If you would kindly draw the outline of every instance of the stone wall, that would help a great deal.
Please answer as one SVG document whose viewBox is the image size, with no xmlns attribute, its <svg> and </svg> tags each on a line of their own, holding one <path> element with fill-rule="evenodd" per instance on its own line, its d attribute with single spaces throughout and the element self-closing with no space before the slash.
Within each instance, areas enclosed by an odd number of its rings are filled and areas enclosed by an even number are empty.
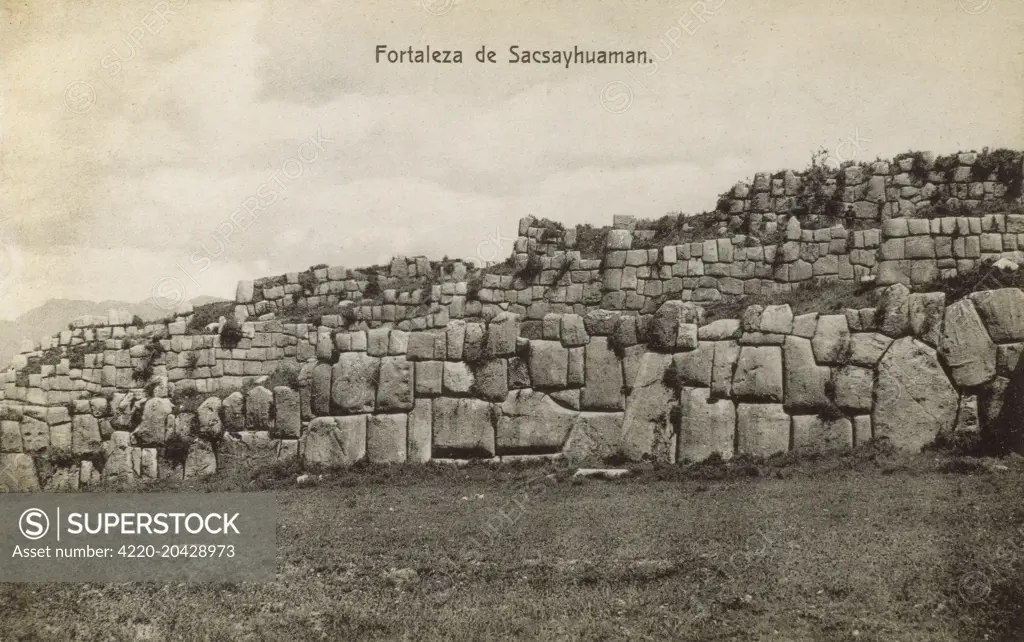
<svg viewBox="0 0 1024 642">
<path fill-rule="evenodd" d="M 242 337 L 230 344 L 217 332 L 194 328 L 191 307 L 145 324 L 114 311 L 107 317 L 78 319 L 63 333 L 27 344 L 0 378 L 0 485 L 9 489 L 72 489 L 158 477 L 191 478 L 236 465 L 239 459 L 271 460 L 299 456 L 311 463 L 393 462 L 475 458 L 565 457 L 577 463 L 617 456 L 674 460 L 853 446 L 880 436 L 910 451 L 959 431 L 996 430 L 1024 343 L 1024 293 L 1014 288 L 978 293 L 954 302 L 940 292 L 910 292 L 919 286 L 972 270 L 984 259 L 1022 259 L 1024 214 L 967 212 L 962 217 L 916 218 L 890 194 L 917 205 L 905 182 L 905 162 L 844 169 L 844 190 L 867 183 L 869 195 L 884 187 L 877 220 L 862 215 L 825 228 L 813 217 L 743 208 L 741 214 L 720 212 L 723 234 L 741 216 L 760 215 L 757 231 L 656 246 L 658 232 L 625 215 L 600 234 L 600 258 L 585 258 L 578 247 L 593 230 L 565 229 L 549 221 L 523 218 L 512 256 L 505 265 L 481 270 L 462 262 L 397 257 L 388 266 L 354 270 L 333 266 L 239 283 L 235 309 Z M 792 290 L 812 281 L 873 283 L 885 288 L 877 308 L 795 316 L 784 301 Z M 747 307 L 741 318 L 705 322 L 705 304 L 742 295 L 768 295 L 781 305 Z M 1003 198 L 1004 190 L 973 186 L 970 156 L 959 155 L 946 191 Z M 796 179 L 758 177 L 746 196 L 801 189 Z"/>
<path fill-rule="evenodd" d="M 122 390 L 117 377 L 148 349 L 106 349 L 108 340 L 70 330 L 56 346 L 63 355 L 102 341 L 78 369 L 68 355 L 37 373 L 5 372 L 0 435 L 6 489 L 77 489 L 109 483 L 130 484 L 145 478 L 202 476 L 234 465 L 238 458 L 276 459 L 298 456 L 311 463 L 347 465 L 364 459 L 373 462 L 424 462 L 434 459 L 565 457 L 574 463 L 597 462 L 614 455 L 675 461 L 741 454 L 764 456 L 791 450 L 848 448 L 882 436 L 903 449 L 916 450 L 938 438 L 994 428 L 1024 344 L 1024 292 L 1015 288 L 979 292 L 947 305 L 944 293 L 913 293 L 900 283 L 886 289 L 877 308 L 794 316 L 788 305 L 750 306 L 740 318 L 705 322 L 703 309 L 692 302 L 669 301 L 650 317 L 597 310 L 582 314 L 550 314 L 535 322 L 505 311 L 488 322 L 449 321 L 444 327 L 410 332 L 386 328 L 353 331 L 303 328 L 273 321 L 247 323 L 247 347 L 223 348 L 218 335 L 199 337 L 137 333 L 138 346 L 161 345 L 147 387 Z M 209 377 L 175 378 L 182 360 L 209 371 Z M 270 365 L 291 377 L 260 376 Z M 239 359 L 262 349 L 263 359 Z"/>
</svg>

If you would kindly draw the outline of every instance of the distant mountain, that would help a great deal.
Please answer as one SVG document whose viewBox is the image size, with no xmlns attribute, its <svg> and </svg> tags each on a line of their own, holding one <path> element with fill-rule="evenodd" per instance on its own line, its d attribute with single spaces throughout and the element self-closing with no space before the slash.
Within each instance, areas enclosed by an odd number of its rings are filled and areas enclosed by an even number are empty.
<svg viewBox="0 0 1024 642">
<path fill-rule="evenodd" d="M 111 300 L 98 302 L 81 300 L 51 299 L 42 305 L 21 315 L 12 321 L 0 320 L 0 368 L 4 368 L 19 351 L 24 339 L 38 340 L 64 330 L 73 319 L 85 315 L 93 315 L 106 316 L 110 309 L 124 310 L 148 320 L 162 317 L 167 314 L 167 310 L 158 306 L 151 300 L 134 303 Z M 226 300 L 209 296 L 201 296 L 189 301 L 196 307 Z"/>
</svg>

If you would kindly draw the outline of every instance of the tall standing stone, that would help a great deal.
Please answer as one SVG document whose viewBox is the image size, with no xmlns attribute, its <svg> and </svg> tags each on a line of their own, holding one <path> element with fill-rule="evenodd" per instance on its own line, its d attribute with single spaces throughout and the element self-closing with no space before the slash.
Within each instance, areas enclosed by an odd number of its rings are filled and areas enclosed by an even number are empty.
<svg viewBox="0 0 1024 642">
<path fill-rule="evenodd" d="M 954 424 L 958 405 L 958 395 L 946 376 L 936 356 L 935 351 L 925 344 L 911 337 L 903 337 L 894 342 L 878 364 L 873 395 L 872 423 L 875 438 L 885 437 L 894 445 L 905 450 L 918 451 L 923 446 L 932 442 L 938 434 L 951 430 Z"/>
<path fill-rule="evenodd" d="M 939 346 L 940 353 L 950 368 L 954 382 L 960 387 L 972 387 L 980 385 L 994 378 L 996 374 L 997 349 L 970 299 L 961 299 L 946 308 Z"/>
<path fill-rule="evenodd" d="M 680 394 L 680 418 L 677 460 L 702 461 L 717 452 L 724 459 L 732 458 L 736 425 L 736 415 L 734 403 L 728 399 L 711 400 L 709 388 L 683 387 Z"/>
<path fill-rule="evenodd" d="M 601 411 L 617 411 L 623 409 L 623 376 L 621 362 L 609 346 L 607 337 L 591 337 L 590 343 L 585 347 L 585 357 L 586 385 L 582 388 L 581 405 L 582 410 Z"/>
<path fill-rule="evenodd" d="M 381 360 L 361 352 L 347 352 L 340 355 L 337 364 L 333 366 L 331 399 L 333 407 L 346 414 L 368 413 L 374 411 L 377 385 Z"/>
</svg>

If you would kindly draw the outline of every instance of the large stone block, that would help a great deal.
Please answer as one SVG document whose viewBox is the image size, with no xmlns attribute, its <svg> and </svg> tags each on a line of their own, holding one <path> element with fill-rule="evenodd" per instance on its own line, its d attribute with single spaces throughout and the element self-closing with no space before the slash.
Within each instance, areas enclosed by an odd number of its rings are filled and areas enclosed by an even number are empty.
<svg viewBox="0 0 1024 642">
<path fill-rule="evenodd" d="M 503 402 L 508 395 L 509 388 L 508 379 L 508 363 L 506 359 L 492 359 L 476 366 L 474 370 L 474 390 L 476 395 L 485 400 L 495 402 Z"/>
<path fill-rule="evenodd" d="M 246 398 L 246 429 L 250 431 L 273 431 L 273 394 L 263 386 L 258 386 L 248 391 Z"/>
<path fill-rule="evenodd" d="M 792 417 L 793 445 L 795 450 L 822 452 L 840 451 L 846 449 L 852 448 L 854 444 L 854 432 L 852 422 L 847 418 L 826 419 L 813 415 L 797 415 Z"/>
<path fill-rule="evenodd" d="M 879 333 L 853 333 L 850 339 L 850 356 L 849 363 L 853 365 L 874 368 L 882 356 L 891 344 L 894 339 Z"/>
<path fill-rule="evenodd" d="M 939 343 L 939 351 L 951 371 L 954 382 L 960 387 L 971 387 L 980 385 L 994 378 L 996 374 L 997 349 L 970 299 L 961 299 L 946 308 L 941 337 Z"/>
<path fill-rule="evenodd" d="M 623 387 L 624 383 L 621 362 L 609 346 L 607 337 L 593 337 L 585 349 L 586 384 L 582 390 L 581 405 L 582 410 L 611 411 L 623 410 Z"/>
<path fill-rule="evenodd" d="M 850 334 L 846 314 L 841 315 L 823 315 L 819 317 L 814 337 L 812 339 L 812 347 L 816 362 L 823 365 L 843 365 L 849 362 L 850 354 Z"/>
<path fill-rule="evenodd" d="M 674 354 L 673 359 L 673 367 L 675 371 L 678 384 L 689 386 L 698 386 L 709 387 L 711 382 L 716 342 L 705 341 L 700 343 L 695 350 Z"/>
<path fill-rule="evenodd" d="M 577 347 L 586 345 L 589 341 L 589 336 L 586 330 L 583 317 L 577 314 L 563 314 L 560 319 L 560 338 L 563 345 L 567 347 Z"/>
<path fill-rule="evenodd" d="M 245 398 L 241 392 L 236 391 L 227 396 L 222 402 L 222 413 L 223 425 L 226 430 L 233 432 L 241 431 L 245 429 Z"/>
<path fill-rule="evenodd" d="M 167 422 L 173 410 L 172 402 L 166 398 L 152 398 L 144 402 L 142 420 L 132 433 L 135 444 L 142 446 L 162 446 L 166 438 Z"/>
<path fill-rule="evenodd" d="M 539 453 L 556 452 L 561 450 L 573 426 L 577 413 L 562 407 L 545 394 L 529 389 L 512 391 L 501 405 L 501 415 L 498 419 L 496 430 L 497 454 Z"/>
<path fill-rule="evenodd" d="M 30 455 L 19 453 L 0 454 L 0 492 L 39 492 L 40 486 L 34 461 Z"/>
<path fill-rule="evenodd" d="M 352 464 L 363 459 L 366 453 L 367 421 L 366 414 L 341 417 L 319 417 L 311 421 L 302 437 L 300 450 L 305 462 L 330 466 L 342 466 Z"/>
<path fill-rule="evenodd" d="M 827 387 L 831 374 L 829 367 L 816 365 L 811 343 L 809 339 L 793 336 L 787 336 L 784 348 L 784 372 L 785 408 L 790 411 L 808 411 L 827 407 L 829 403 Z"/>
<path fill-rule="evenodd" d="M 431 460 L 432 440 L 432 400 L 420 398 L 415 400 L 414 408 L 408 413 L 407 447 L 407 461 L 415 463 L 425 463 Z"/>
<path fill-rule="evenodd" d="M 910 290 L 901 283 L 896 283 L 882 291 L 877 308 L 877 315 L 881 332 L 891 337 L 898 337 L 908 333 L 910 326 L 909 306 Z"/>
<path fill-rule="evenodd" d="M 844 410 L 870 412 L 872 408 L 872 395 L 874 383 L 874 371 L 868 368 L 850 365 L 836 368 L 833 379 L 836 405 Z"/>
<path fill-rule="evenodd" d="M 273 389 L 275 413 L 273 433 L 277 436 L 290 439 L 298 438 L 301 432 L 300 401 L 298 392 L 286 386 L 278 386 Z"/>
<path fill-rule="evenodd" d="M 737 450 L 739 454 L 765 457 L 788 450 L 790 434 L 790 417 L 785 412 L 781 404 L 748 403 L 740 403 L 737 407 L 736 423 L 737 429 Z"/>
<path fill-rule="evenodd" d="M 749 401 L 783 402 L 783 383 L 782 350 L 777 346 L 745 346 L 741 348 L 732 382 L 732 396 L 737 399 Z"/>
<path fill-rule="evenodd" d="M 724 459 L 732 458 L 736 426 L 736 413 L 734 403 L 728 399 L 711 400 L 709 388 L 683 387 L 680 396 L 680 419 L 677 454 L 677 460 L 702 461 L 717 452 Z"/>
<path fill-rule="evenodd" d="M 342 413 L 349 414 L 356 414 L 372 412 L 375 406 L 376 390 L 379 375 L 381 359 L 369 356 L 361 352 L 345 352 L 340 355 L 337 364 L 333 366 L 331 399 L 333 408 Z"/>
<path fill-rule="evenodd" d="M 7 453 L 18 453 L 23 452 L 23 447 L 20 422 L 9 420 L 2 420 L 0 423 L 0 452 Z"/>
<path fill-rule="evenodd" d="M 222 401 L 216 397 L 210 397 L 202 402 L 198 407 L 196 411 L 196 427 L 198 435 L 209 440 L 214 440 L 219 438 L 223 431 L 223 426 L 221 418 Z"/>
<path fill-rule="evenodd" d="M 366 452 L 368 461 L 375 463 L 404 463 L 407 457 L 408 416 L 404 414 L 380 414 L 368 416 L 367 421 L 367 437 Z"/>
<path fill-rule="evenodd" d="M 573 466 L 585 461 L 600 462 L 615 455 L 619 450 L 619 443 L 624 415 L 620 412 L 612 413 L 581 412 L 577 414 L 573 427 L 566 441 L 562 452 L 569 464 Z"/>
<path fill-rule="evenodd" d="M 714 358 L 712 371 L 711 396 L 717 398 L 729 398 L 732 394 L 732 381 L 740 349 L 736 341 L 715 341 L 714 346 Z"/>
<path fill-rule="evenodd" d="M 90 414 L 88 415 L 75 415 L 72 420 L 72 453 L 76 455 L 98 452 L 101 448 L 102 443 L 98 420 Z M 20 451 L 20 435 L 19 435 L 18 445 Z"/>
<path fill-rule="evenodd" d="M 958 395 L 945 374 L 932 348 L 912 337 L 904 337 L 895 341 L 879 362 L 873 392 L 872 422 L 875 438 L 886 437 L 898 448 L 914 451 L 933 441 L 940 432 L 951 430 L 954 423 L 958 402 Z"/>
<path fill-rule="evenodd" d="M 1004 289 L 976 292 L 970 297 L 987 328 L 991 339 L 998 343 L 1002 343 L 1024 341 L 1024 292 L 1017 288 L 1004 288 Z"/>
<path fill-rule="evenodd" d="M 446 395 L 462 395 L 467 394 L 473 389 L 474 381 L 474 375 L 469 365 L 463 362 L 445 362 L 443 369 L 443 393 Z"/>
<path fill-rule="evenodd" d="M 670 419 L 670 408 L 675 399 L 676 392 L 667 388 L 664 382 L 666 372 L 672 362 L 672 355 L 646 351 L 642 356 L 632 392 L 627 401 L 620 446 L 622 454 L 629 460 L 636 461 L 647 458 L 668 462 L 674 461 L 675 455 L 674 431 Z"/>
<path fill-rule="evenodd" d="M 312 369 L 311 386 L 311 409 L 314 416 L 327 416 L 331 414 L 331 396 L 332 376 L 333 368 L 327 364 L 318 364 Z"/>
<path fill-rule="evenodd" d="M 442 390 L 443 370 L 443 361 L 421 361 L 415 363 L 415 396 L 435 396 L 440 395 Z"/>
<path fill-rule="evenodd" d="M 490 403 L 470 398 L 449 398 L 444 397 L 433 400 L 433 422 L 434 456 L 445 457 L 494 457 L 495 451 L 494 412 Z"/>
<path fill-rule="evenodd" d="M 520 323 L 518 315 L 508 312 L 501 312 L 491 320 L 487 327 L 486 342 L 486 354 L 490 357 L 506 357 L 515 355 Z"/>
<path fill-rule="evenodd" d="M 764 333 L 789 334 L 793 331 L 793 314 L 791 308 L 787 303 L 782 305 L 769 305 L 764 308 L 761 315 L 760 324 L 760 332 Z"/>
<path fill-rule="evenodd" d="M 381 359 L 376 405 L 377 410 L 383 412 L 404 412 L 412 409 L 414 401 L 414 364 L 402 356 L 390 356 Z"/>
<path fill-rule="evenodd" d="M 945 294 L 941 292 L 930 292 L 928 293 L 914 293 L 907 298 L 908 306 L 909 329 L 912 334 L 933 347 L 939 344 L 945 306 Z"/>
<path fill-rule="evenodd" d="M 529 367 L 532 384 L 534 388 L 542 389 L 563 388 L 567 386 L 568 363 L 568 350 L 558 341 L 530 341 Z"/>
<path fill-rule="evenodd" d="M 184 479 L 191 479 L 211 476 L 217 472 L 217 460 L 212 445 L 208 442 L 204 440 L 195 440 L 189 446 L 188 452 L 184 464 Z M 140 469 L 142 463 L 140 460 Z"/>
<path fill-rule="evenodd" d="M 103 468 L 103 482 L 121 485 L 129 485 L 134 483 L 134 471 L 132 462 L 130 441 L 132 435 L 126 431 L 116 431 L 111 434 L 111 439 L 104 443 L 105 462 Z"/>
</svg>

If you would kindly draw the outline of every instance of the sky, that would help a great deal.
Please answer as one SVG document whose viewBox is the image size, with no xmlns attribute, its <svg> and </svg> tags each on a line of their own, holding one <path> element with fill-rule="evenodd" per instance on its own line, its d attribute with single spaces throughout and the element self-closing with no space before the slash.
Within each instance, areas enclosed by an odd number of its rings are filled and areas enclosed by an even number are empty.
<svg viewBox="0 0 1024 642">
<path fill-rule="evenodd" d="M 713 209 L 718 194 L 756 172 L 805 167 L 814 151 L 825 147 L 833 160 L 874 160 L 912 149 L 942 153 L 987 147 L 1024 147 L 1024 4 L 1013 0 L 871 0 L 826 3 L 794 0 L 608 1 L 401 0 L 393 3 L 161 0 L 32 3 L 0 0 L 0 319 L 10 319 L 52 298 L 141 300 L 153 296 L 171 303 L 201 295 L 233 297 L 237 281 L 325 264 L 355 267 L 388 261 L 394 255 L 500 260 L 511 254 L 519 217 L 530 215 L 571 223 L 609 224 L 616 213 L 648 217 Z M 526 49 L 598 49 L 647 51 L 652 64 L 565 66 L 508 63 L 510 45 Z M 376 63 L 376 46 L 463 51 L 463 64 Z M 496 52 L 497 63 L 477 63 L 474 55 L 482 46 Z"/>
</svg>

